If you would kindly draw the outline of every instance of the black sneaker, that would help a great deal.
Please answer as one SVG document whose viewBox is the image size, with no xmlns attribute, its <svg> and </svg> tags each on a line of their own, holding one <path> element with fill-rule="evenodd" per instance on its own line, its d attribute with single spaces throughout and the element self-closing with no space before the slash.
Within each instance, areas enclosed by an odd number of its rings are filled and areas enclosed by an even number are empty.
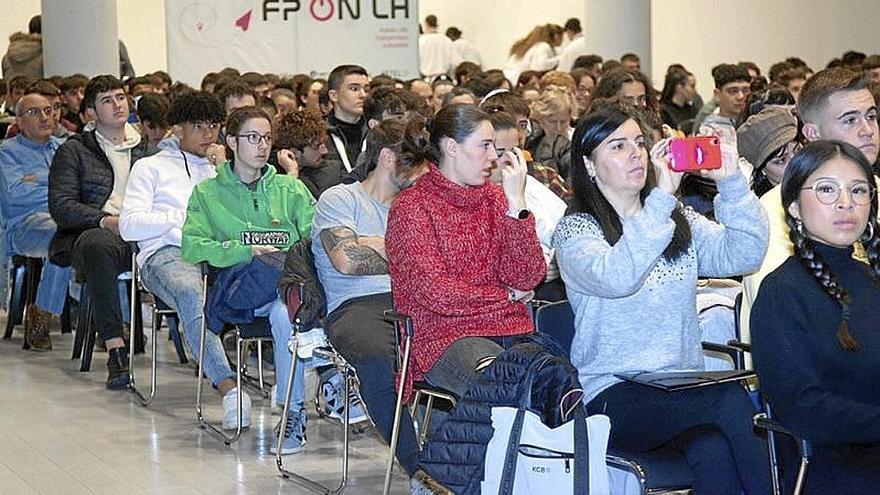
<svg viewBox="0 0 880 495">
<path fill-rule="evenodd" d="M 123 390 L 128 388 L 130 384 L 129 369 L 129 363 L 127 349 L 124 347 L 119 347 L 110 350 L 107 364 L 108 376 L 106 384 L 106 388 L 110 390 Z"/>
</svg>

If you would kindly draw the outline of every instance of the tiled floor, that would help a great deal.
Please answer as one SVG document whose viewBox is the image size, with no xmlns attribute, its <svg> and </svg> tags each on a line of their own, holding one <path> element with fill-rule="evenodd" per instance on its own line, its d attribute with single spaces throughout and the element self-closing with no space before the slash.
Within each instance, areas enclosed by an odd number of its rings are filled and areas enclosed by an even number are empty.
<svg viewBox="0 0 880 495">
<path fill-rule="evenodd" d="M 54 350 L 46 354 L 21 350 L 22 333 L 19 329 L 11 341 L 0 341 L 0 494 L 112 494 L 168 493 L 181 494 L 310 493 L 283 479 L 277 473 L 274 457 L 267 452 L 277 417 L 270 415 L 267 401 L 259 400 L 255 394 L 251 428 L 243 433 L 241 441 L 228 448 L 197 426 L 194 406 L 195 384 L 194 367 L 179 364 L 164 331 L 159 336 L 159 388 L 157 397 L 148 408 L 141 407 L 130 392 L 111 392 L 104 389 L 106 354 L 96 350 L 92 370 L 88 373 L 78 372 L 79 362 L 70 361 L 72 335 L 52 334 Z M 335 482 L 341 460 L 342 427 L 312 414 L 308 426 L 308 446 L 303 453 L 286 457 L 287 466 L 325 483 Z M 372 429 L 363 434 L 352 436 L 350 478 L 346 494 L 380 494 L 388 449 Z M 215 391 L 206 390 L 206 416 L 220 420 L 220 397 Z M 398 465 L 392 493 L 407 493 L 408 484 Z M 147 384 L 148 358 L 137 356 L 140 383 Z M 0 317 L 0 328 L 5 328 L 5 317 Z"/>
</svg>

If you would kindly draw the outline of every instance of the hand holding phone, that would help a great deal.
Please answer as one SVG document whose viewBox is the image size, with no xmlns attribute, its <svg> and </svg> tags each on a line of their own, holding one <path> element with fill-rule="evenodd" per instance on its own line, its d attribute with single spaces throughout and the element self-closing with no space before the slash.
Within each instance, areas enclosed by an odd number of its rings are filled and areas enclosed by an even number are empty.
<svg viewBox="0 0 880 495">
<path fill-rule="evenodd" d="M 678 139 L 671 139 L 670 144 L 671 159 L 669 165 L 671 170 L 678 172 L 694 172 L 702 170 L 714 170 L 722 167 L 722 157 L 719 137 L 713 136 L 695 136 Z"/>
</svg>

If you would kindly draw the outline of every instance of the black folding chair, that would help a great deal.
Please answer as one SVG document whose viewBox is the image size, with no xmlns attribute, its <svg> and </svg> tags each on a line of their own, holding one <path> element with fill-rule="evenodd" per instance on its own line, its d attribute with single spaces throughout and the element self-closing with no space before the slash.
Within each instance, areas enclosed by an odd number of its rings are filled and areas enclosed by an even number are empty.
<svg viewBox="0 0 880 495">
<path fill-rule="evenodd" d="M 27 307 L 35 302 L 37 290 L 40 281 L 42 270 L 42 260 L 38 258 L 32 258 L 13 254 L 9 277 L 7 316 L 7 323 L 3 339 L 7 340 L 11 339 L 15 326 L 26 321 L 26 314 Z M 26 337 L 23 343 L 23 349 L 30 349 Z"/>
</svg>

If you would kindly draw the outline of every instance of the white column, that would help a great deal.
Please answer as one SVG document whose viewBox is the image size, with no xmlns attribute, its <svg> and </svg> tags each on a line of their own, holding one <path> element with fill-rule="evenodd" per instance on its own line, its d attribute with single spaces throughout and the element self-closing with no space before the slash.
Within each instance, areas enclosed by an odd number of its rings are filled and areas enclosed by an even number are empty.
<svg viewBox="0 0 880 495">
<path fill-rule="evenodd" d="M 640 57 L 642 71 L 651 78 L 651 2 L 647 0 L 585 0 L 586 8 L 586 16 L 582 23 L 586 40 L 591 52 L 600 55 L 607 59 L 611 58 L 618 59 L 625 53 L 634 53 Z"/>
<path fill-rule="evenodd" d="M 43 56 L 44 74 L 48 76 L 81 73 L 89 77 L 100 74 L 111 74 L 119 76 L 119 61 L 117 15 L 117 0 L 41 0 L 42 12 Z"/>
</svg>

